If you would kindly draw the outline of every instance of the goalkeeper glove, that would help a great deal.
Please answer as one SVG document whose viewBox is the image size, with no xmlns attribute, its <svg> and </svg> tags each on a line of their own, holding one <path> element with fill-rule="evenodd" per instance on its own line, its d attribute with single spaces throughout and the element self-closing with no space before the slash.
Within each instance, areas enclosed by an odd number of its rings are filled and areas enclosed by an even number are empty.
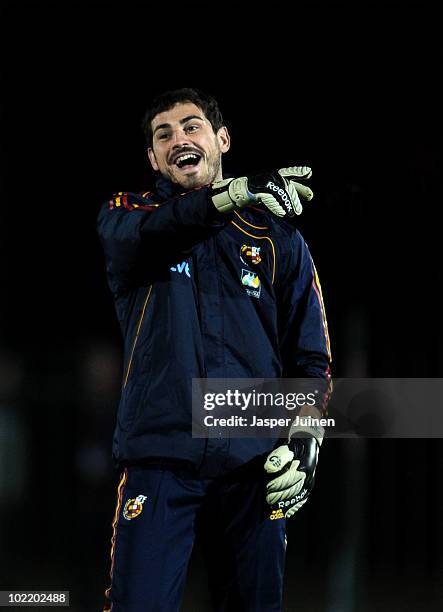
<svg viewBox="0 0 443 612">
<path fill-rule="evenodd" d="M 312 172 L 309 167 L 303 166 L 301 167 L 289 167 L 248 177 L 248 176 L 232 179 L 227 179 L 213 183 L 210 192 L 213 203 L 220 212 L 227 213 L 255 203 L 261 203 L 277 216 L 281 217 L 286 216 L 290 217 L 301 214 L 302 210 L 300 198 L 307 201 L 311 200 L 313 196 L 312 190 L 294 179 L 304 180 L 311 178 Z"/>
<path fill-rule="evenodd" d="M 324 431 L 322 427 L 292 426 L 289 433 L 289 441 L 280 445 L 268 455 L 264 467 L 267 476 L 266 501 L 272 508 L 271 519 L 284 518 L 289 518 L 303 506 L 312 490 L 318 458 L 318 452 L 322 442 Z"/>
</svg>

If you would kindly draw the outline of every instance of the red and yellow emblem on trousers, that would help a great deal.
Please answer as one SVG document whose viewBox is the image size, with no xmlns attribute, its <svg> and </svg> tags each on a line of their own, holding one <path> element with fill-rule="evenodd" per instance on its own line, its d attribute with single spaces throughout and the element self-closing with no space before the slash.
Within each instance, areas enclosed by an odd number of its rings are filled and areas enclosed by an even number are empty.
<svg viewBox="0 0 443 612">
<path fill-rule="evenodd" d="M 137 497 L 132 499 L 128 499 L 125 504 L 123 511 L 123 517 L 127 520 L 131 520 L 135 518 L 140 515 L 143 509 L 143 504 L 148 497 L 142 495 L 138 495 Z"/>
</svg>

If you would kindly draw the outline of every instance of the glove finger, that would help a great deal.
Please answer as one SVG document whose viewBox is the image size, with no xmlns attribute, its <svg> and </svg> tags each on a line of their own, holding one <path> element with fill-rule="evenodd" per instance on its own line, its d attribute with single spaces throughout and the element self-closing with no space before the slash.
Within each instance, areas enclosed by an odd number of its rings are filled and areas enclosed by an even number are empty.
<svg viewBox="0 0 443 612">
<path fill-rule="evenodd" d="M 266 500 L 268 504 L 273 505 L 279 502 L 294 498 L 297 494 L 298 495 L 303 487 L 304 482 L 304 478 L 299 482 L 298 482 L 289 488 L 288 489 L 271 492 L 266 495 Z"/>
<path fill-rule="evenodd" d="M 311 178 L 312 174 L 311 168 L 306 166 L 294 166 L 292 167 L 282 168 L 277 171 L 282 177 L 286 178 L 290 178 L 292 177 L 305 180 Z"/>
<path fill-rule="evenodd" d="M 277 490 L 282 490 L 287 488 L 293 485 L 299 481 L 304 475 L 305 477 L 305 472 L 298 471 L 298 467 L 301 461 L 298 460 L 293 461 L 288 469 L 282 473 L 276 474 L 276 477 L 269 481 L 267 485 L 267 491 L 269 492 Z"/>
<path fill-rule="evenodd" d="M 268 456 L 264 466 L 265 471 L 269 474 L 280 472 L 288 463 L 292 462 L 294 456 L 294 452 L 290 450 L 288 446 L 283 444 L 271 452 Z"/>
<path fill-rule="evenodd" d="M 312 199 L 314 195 L 311 189 L 310 188 L 295 181 L 291 180 L 289 184 L 294 186 L 299 196 L 304 200 L 308 201 L 312 200 Z"/>
<path fill-rule="evenodd" d="M 290 508 L 289 509 L 285 514 L 285 518 L 288 519 L 292 517 L 305 503 L 306 503 L 307 499 L 306 497 L 305 499 Z"/>
<path fill-rule="evenodd" d="M 292 181 L 288 181 L 284 180 L 287 186 L 287 190 L 290 196 L 293 210 L 295 214 L 300 215 L 302 212 L 303 208 L 299 198 L 299 196 L 296 188 Z"/>
<path fill-rule="evenodd" d="M 284 209 L 280 205 L 278 202 L 272 195 L 264 193 L 259 193 L 255 196 L 260 202 L 270 210 L 270 212 L 279 217 L 283 217 L 286 213 Z"/>
</svg>

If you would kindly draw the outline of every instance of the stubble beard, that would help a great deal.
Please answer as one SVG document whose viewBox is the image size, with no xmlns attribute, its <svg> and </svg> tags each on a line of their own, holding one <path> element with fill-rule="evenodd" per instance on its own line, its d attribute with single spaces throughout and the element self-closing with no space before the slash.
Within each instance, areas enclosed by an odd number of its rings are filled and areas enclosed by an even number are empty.
<svg viewBox="0 0 443 612">
<path fill-rule="evenodd" d="M 179 181 L 175 176 L 173 182 L 180 184 L 185 189 L 196 189 L 212 183 L 216 180 L 219 174 L 221 166 L 221 155 L 220 151 L 218 151 L 213 157 L 211 161 L 208 161 L 208 167 L 207 172 L 203 175 L 197 172 L 196 175 L 181 176 Z M 203 160 L 199 163 L 204 163 L 204 158 Z"/>
</svg>

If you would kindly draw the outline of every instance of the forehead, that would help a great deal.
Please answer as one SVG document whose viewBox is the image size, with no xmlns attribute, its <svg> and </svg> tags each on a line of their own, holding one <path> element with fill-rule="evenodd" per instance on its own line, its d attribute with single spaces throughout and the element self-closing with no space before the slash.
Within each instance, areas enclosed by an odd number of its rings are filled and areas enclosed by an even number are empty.
<svg viewBox="0 0 443 612">
<path fill-rule="evenodd" d="M 196 116 L 205 121 L 207 121 L 203 111 L 193 103 L 189 102 L 175 104 L 172 108 L 157 114 L 152 120 L 151 125 L 153 130 L 159 125 L 164 124 L 168 124 L 172 125 L 176 124 L 180 124 L 180 121 L 189 116 Z"/>
</svg>

